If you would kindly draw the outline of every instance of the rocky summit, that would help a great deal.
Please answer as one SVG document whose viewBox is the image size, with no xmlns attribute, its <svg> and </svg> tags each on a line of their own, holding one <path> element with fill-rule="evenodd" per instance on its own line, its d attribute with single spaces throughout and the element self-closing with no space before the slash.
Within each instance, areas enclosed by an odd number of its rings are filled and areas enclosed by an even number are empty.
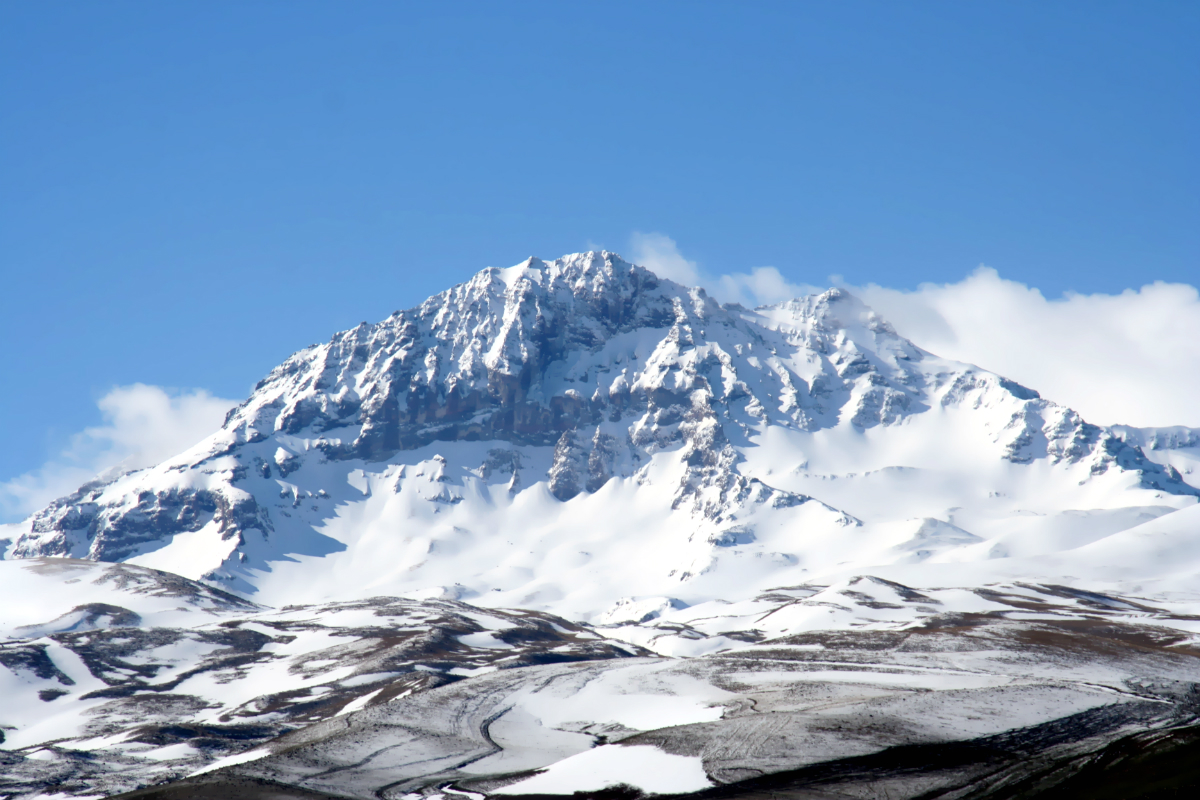
<svg viewBox="0 0 1200 800">
<path fill-rule="evenodd" d="M 787 790 L 797 797 L 1000 797 L 1062 789 L 1122 746 L 1169 761 L 1192 741 L 1198 677 L 1200 430 L 1093 426 L 1070 409 L 982 367 L 946 360 L 919 348 L 841 288 L 754 309 L 723 303 L 602 251 L 490 269 L 414 307 L 297 352 L 264 378 L 208 439 L 159 465 L 92 481 L 19 524 L 0 527 L 5 618 L 0 797 L 95 796 L 146 790 L 153 796 L 392 797 L 599 793 L 736 796 Z"/>
</svg>

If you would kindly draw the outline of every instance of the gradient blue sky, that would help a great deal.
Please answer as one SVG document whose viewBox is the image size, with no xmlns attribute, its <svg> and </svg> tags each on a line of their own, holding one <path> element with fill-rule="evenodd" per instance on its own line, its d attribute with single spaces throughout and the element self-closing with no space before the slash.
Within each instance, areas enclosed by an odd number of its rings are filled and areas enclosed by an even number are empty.
<svg viewBox="0 0 1200 800">
<path fill-rule="evenodd" d="M 1200 2 L 580 2 L 564 3 L 174 2 L 11 2 L 0 5 L 0 331 L 4 346 L 0 480 L 34 468 L 100 415 L 94 402 L 114 386 L 136 382 L 205 389 L 235 399 L 292 351 L 364 320 L 378 320 L 489 265 L 508 266 L 532 254 L 547 258 L 597 245 L 622 252 L 635 231 L 665 233 L 712 275 L 771 264 L 793 283 L 826 284 L 830 275 L 897 288 L 960 280 L 982 262 L 1053 297 L 1067 291 L 1113 293 L 1158 279 L 1195 284 L 1200 276 Z"/>
</svg>

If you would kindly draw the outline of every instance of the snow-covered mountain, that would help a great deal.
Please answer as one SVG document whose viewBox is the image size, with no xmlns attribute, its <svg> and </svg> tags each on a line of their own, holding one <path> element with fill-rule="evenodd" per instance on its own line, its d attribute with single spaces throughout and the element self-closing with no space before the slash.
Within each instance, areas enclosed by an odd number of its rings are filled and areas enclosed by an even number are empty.
<svg viewBox="0 0 1200 800">
<path fill-rule="evenodd" d="M 1197 491 L 1168 460 L 1150 458 L 1137 433 L 1089 425 L 1074 412 L 984 369 L 938 358 L 907 341 L 856 298 L 839 289 L 755 310 L 720 305 L 700 289 L 682 287 L 604 251 L 481 271 L 472 279 L 375 325 L 364 324 L 297 353 L 269 374 L 212 438 L 161 465 L 84 487 L 8 531 L 7 558 L 56 556 L 136 563 L 204 580 L 269 604 L 421 591 L 487 604 L 538 608 L 594 620 L 623 598 L 664 597 L 679 606 L 811 579 L 837 568 L 1036 555 L 1075 547 L 1194 502 Z"/>
<path fill-rule="evenodd" d="M 121 790 L 224 763 L 204 780 L 269 781 L 342 796 L 439 796 L 450 780 L 481 794 L 588 790 L 592 758 L 651 775 L 670 762 L 691 777 L 660 791 L 687 791 L 903 747 L 969 740 L 1022 764 L 1032 752 L 1052 764 L 1103 748 L 1132 732 L 1194 723 L 1200 611 L 1200 430 L 1102 427 L 1002 376 L 920 350 L 852 295 L 838 289 L 754 310 L 724 304 L 602 251 L 484 271 L 416 307 L 298 352 L 270 373 L 210 438 L 162 464 L 90 483 L 19 524 L 0 527 L 3 691 L 14 700 L 0 710 L 0 763 L 14 776 L 0 797 Z M 917 796 L 929 775 L 902 785 L 881 772 L 863 796 Z M 945 778 L 950 787 L 994 779 L 992 760 Z M 792 757 L 795 736 L 819 743 L 819 756 Z M 1036 712 L 1010 713 L 1015 697 L 1039 704 Z M 840 708 L 836 733 L 819 709 Z M 629 703 L 663 712 L 621 716 Z"/>
</svg>

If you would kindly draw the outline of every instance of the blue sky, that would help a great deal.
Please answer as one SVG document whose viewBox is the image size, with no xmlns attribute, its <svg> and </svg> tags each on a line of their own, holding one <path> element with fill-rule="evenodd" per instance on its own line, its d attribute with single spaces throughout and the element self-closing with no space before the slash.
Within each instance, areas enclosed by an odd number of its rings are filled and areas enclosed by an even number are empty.
<svg viewBox="0 0 1200 800">
<path fill-rule="evenodd" d="M 364 320 L 378 320 L 486 267 L 600 246 L 627 252 L 634 232 L 664 233 L 709 275 L 772 266 L 792 283 L 826 285 L 832 276 L 899 289 L 960 281 L 982 263 L 1052 299 L 1068 292 L 1113 294 L 1154 281 L 1200 283 L 1200 4 L 1192 2 L 381 3 L 179 2 L 65 2 L 0 4 L 0 328 L 5 356 L 0 481 L 35 468 L 102 416 L 95 403 L 113 388 L 139 382 L 237 397 L 290 352 Z"/>
</svg>

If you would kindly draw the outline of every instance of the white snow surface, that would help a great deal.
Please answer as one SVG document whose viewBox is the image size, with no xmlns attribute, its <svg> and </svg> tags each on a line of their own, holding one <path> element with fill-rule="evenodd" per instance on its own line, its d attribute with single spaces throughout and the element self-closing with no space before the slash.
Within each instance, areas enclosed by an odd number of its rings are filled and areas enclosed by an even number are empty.
<svg viewBox="0 0 1200 800">
<path fill-rule="evenodd" d="M 713 785 L 706 775 L 699 757 L 668 754 L 655 747 L 646 745 L 603 745 L 555 763 L 540 774 L 496 790 L 495 794 L 535 794 L 568 795 L 578 791 L 596 791 L 617 786 L 630 786 L 648 794 L 679 794 L 704 790 Z"/>
</svg>

